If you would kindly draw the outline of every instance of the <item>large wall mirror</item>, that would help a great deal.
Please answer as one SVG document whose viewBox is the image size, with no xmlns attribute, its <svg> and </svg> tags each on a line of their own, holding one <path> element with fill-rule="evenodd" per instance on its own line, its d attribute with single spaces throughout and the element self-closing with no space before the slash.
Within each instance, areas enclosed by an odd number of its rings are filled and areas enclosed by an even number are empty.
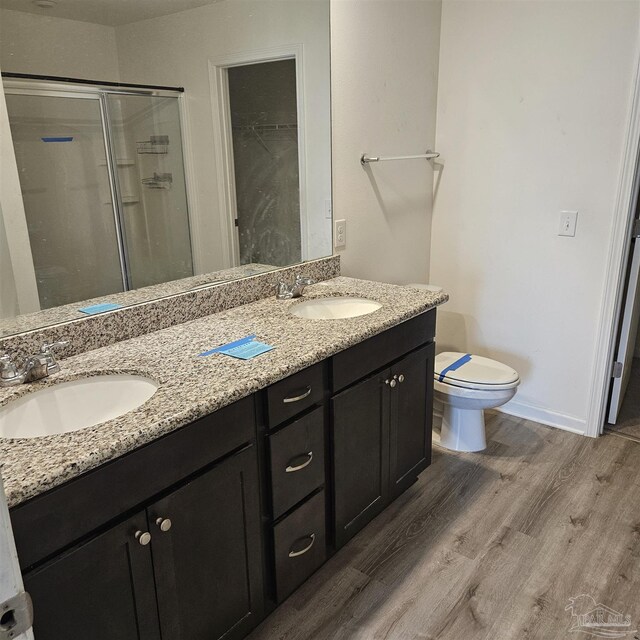
<svg viewBox="0 0 640 640">
<path fill-rule="evenodd" d="M 114 308 L 195 289 L 332 254 L 331 193 L 329 0 L 0 0 L 0 63 L 5 98 L 0 99 L 0 152 L 5 170 L 0 183 L 0 337 Z"/>
</svg>

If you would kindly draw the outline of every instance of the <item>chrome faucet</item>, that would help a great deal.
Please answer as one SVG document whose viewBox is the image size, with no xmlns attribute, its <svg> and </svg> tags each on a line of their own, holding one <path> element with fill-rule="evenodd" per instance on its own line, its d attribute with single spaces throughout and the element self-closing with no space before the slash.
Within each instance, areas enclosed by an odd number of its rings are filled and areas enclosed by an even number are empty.
<svg viewBox="0 0 640 640">
<path fill-rule="evenodd" d="M 304 291 L 305 287 L 316 283 L 313 279 L 297 274 L 293 285 L 288 285 L 285 281 L 280 281 L 276 287 L 276 298 L 280 300 L 296 298 L 301 297 Z"/>
<path fill-rule="evenodd" d="M 7 354 L 0 356 L 0 387 L 6 387 L 42 379 L 60 371 L 60 366 L 55 357 L 54 350 L 68 345 L 69 341 L 60 341 L 52 343 L 45 343 L 37 354 L 29 356 L 20 364 L 17 364 L 11 356 Z"/>
</svg>

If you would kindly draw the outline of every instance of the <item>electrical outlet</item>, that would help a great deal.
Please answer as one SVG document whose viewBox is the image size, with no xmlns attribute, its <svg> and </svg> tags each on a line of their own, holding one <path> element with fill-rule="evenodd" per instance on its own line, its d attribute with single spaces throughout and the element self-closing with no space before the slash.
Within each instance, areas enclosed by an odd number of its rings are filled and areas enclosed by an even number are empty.
<svg viewBox="0 0 640 640">
<path fill-rule="evenodd" d="M 342 219 L 340 220 L 336 220 L 334 224 L 334 248 L 341 249 L 346 247 L 346 220 Z"/>
<path fill-rule="evenodd" d="M 565 236 L 574 237 L 576 233 L 576 229 L 578 213 L 577 211 L 560 211 L 560 223 L 558 235 L 561 236 Z"/>
</svg>

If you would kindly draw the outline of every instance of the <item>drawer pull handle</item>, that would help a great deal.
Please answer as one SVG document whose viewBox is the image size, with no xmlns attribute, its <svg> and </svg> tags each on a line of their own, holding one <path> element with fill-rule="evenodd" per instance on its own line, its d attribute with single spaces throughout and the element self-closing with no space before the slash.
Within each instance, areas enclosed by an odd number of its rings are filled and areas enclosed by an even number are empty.
<svg viewBox="0 0 640 640">
<path fill-rule="evenodd" d="M 310 539 L 310 543 L 304 548 L 299 551 L 295 551 L 291 550 L 288 555 L 292 558 L 300 556 L 308 552 L 313 546 L 315 542 L 315 532 L 305 537 Z M 305 539 L 304 537 L 299 540 Z"/>
<path fill-rule="evenodd" d="M 291 403 L 297 402 L 306 398 L 311 394 L 312 390 L 310 384 L 303 393 L 299 395 L 291 397 L 285 397 L 282 402 L 286 404 Z"/>
<path fill-rule="evenodd" d="M 297 465 L 293 465 L 289 464 L 285 469 L 286 473 L 296 472 L 301 470 L 308 466 L 312 462 L 313 458 L 313 452 L 311 451 L 301 455 L 306 455 L 308 459 L 301 464 Z"/>
</svg>

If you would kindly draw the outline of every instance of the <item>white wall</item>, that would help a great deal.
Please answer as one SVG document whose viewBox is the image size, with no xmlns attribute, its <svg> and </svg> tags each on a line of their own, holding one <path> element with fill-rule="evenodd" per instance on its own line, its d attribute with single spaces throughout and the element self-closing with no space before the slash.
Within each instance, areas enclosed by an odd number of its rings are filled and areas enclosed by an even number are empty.
<svg viewBox="0 0 640 640">
<path fill-rule="evenodd" d="M 638 54 L 640 3 L 614 0 L 607 2 L 445 1 L 443 5 L 439 79 L 437 148 L 443 155 L 445 167 L 436 190 L 432 235 L 431 280 L 445 287 L 452 299 L 440 312 L 437 335 L 440 350 L 451 348 L 494 357 L 517 368 L 523 382 L 514 401 L 504 408 L 509 411 L 563 427 L 584 430 L 607 254 L 630 105 L 631 86 Z M 576 238 L 557 237 L 560 210 L 580 211 Z"/>
<path fill-rule="evenodd" d="M 39 300 L 23 202 L 4 92 L 0 92 L 0 236 L 0 267 L 2 271 L 0 278 L 0 317 L 11 317 L 18 313 L 27 313 L 40 310 Z"/>
<path fill-rule="evenodd" d="M 59 76 L 106 81 L 118 81 L 118 57 L 116 48 L 115 31 L 113 27 L 10 10 L 0 9 L 0 61 L 4 70 L 9 72 Z"/>
<path fill-rule="evenodd" d="M 19 310 L 17 294 L 14 278 L 13 269 L 2 213 L 1 202 L 0 204 L 0 318 L 12 318 L 19 314 Z"/>
<path fill-rule="evenodd" d="M 116 28 L 121 78 L 123 82 L 184 86 L 187 105 L 187 125 L 190 130 L 195 202 L 191 203 L 197 217 L 196 249 L 199 269 L 205 272 L 231 266 L 221 261 L 225 239 L 225 228 L 221 219 L 214 147 L 214 117 L 217 107 L 212 104 L 208 61 L 215 62 L 238 52 L 253 52 L 285 45 L 304 43 L 304 52 L 307 148 L 307 187 L 309 219 L 319 223 L 320 229 L 315 227 L 310 230 L 311 238 L 322 247 L 324 256 L 330 253 L 330 222 L 324 218 L 325 199 L 330 198 L 330 124 L 327 114 L 329 110 L 329 17 L 326 2 L 284 0 L 278 1 L 243 0 L 217 3 L 170 15 L 121 26 Z"/>
<path fill-rule="evenodd" d="M 432 167 L 425 159 L 382 163 L 363 169 L 358 160 L 363 152 L 373 155 L 403 155 L 423 153 L 435 144 L 436 105 L 441 2 L 420 0 L 331 0 L 332 41 L 332 106 L 334 219 L 344 218 L 347 222 L 347 248 L 341 252 L 342 273 L 346 275 L 395 283 L 426 282 L 428 278 L 432 205 Z"/>
</svg>

